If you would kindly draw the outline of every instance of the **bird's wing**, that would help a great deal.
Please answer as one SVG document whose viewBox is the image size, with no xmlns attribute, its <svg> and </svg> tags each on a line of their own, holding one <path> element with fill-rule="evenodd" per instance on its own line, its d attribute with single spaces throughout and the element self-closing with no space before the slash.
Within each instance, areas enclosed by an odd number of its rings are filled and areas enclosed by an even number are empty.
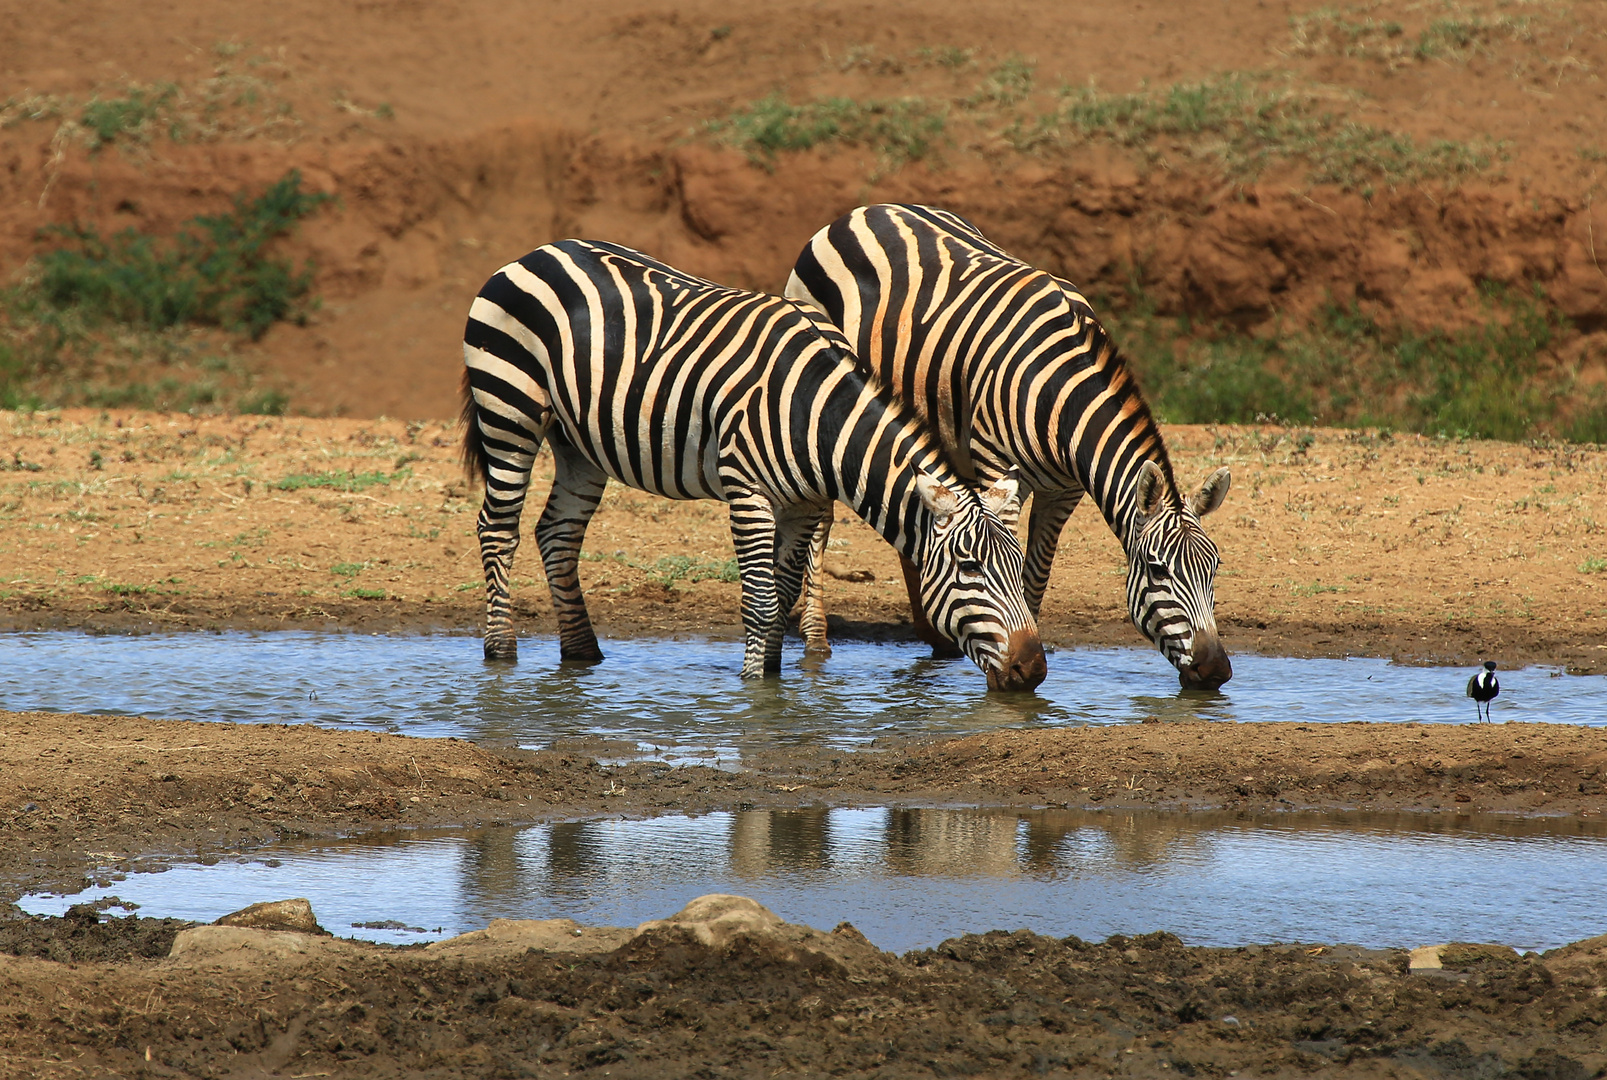
<svg viewBox="0 0 1607 1080">
<path fill-rule="evenodd" d="M 1474 698 L 1478 679 L 1476 674 L 1469 679 L 1466 687 L 1465 696 Z"/>
</svg>

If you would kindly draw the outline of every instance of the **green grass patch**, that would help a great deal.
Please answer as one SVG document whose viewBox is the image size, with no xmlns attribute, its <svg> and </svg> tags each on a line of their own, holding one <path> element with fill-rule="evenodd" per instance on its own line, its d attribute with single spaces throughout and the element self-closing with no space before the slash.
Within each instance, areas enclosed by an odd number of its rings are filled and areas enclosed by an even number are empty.
<svg viewBox="0 0 1607 1080">
<path fill-rule="evenodd" d="M 1032 121 L 1019 121 L 1004 134 L 1020 150 L 1039 150 L 1102 140 L 1160 157 L 1169 152 L 1219 167 L 1232 177 L 1250 178 L 1279 163 L 1302 162 L 1311 181 L 1367 191 L 1374 184 L 1394 185 L 1434 180 L 1453 180 L 1487 170 L 1500 158 L 1501 148 L 1494 143 L 1439 140 L 1420 145 L 1409 136 L 1348 120 L 1337 102 L 1308 91 L 1240 75 L 1224 76 L 1128 94 L 1105 93 L 1092 86 L 1063 89 L 1060 107 Z"/>
<path fill-rule="evenodd" d="M 352 578 L 367 568 L 368 564 L 364 562 L 346 562 L 333 565 L 330 572 L 338 576 Z"/>
<path fill-rule="evenodd" d="M 920 97 L 859 101 L 843 97 L 822 98 L 794 105 L 777 93 L 736 110 L 724 118 L 708 121 L 704 130 L 719 141 L 745 152 L 755 162 L 770 165 L 780 152 L 803 150 L 826 144 L 839 144 L 869 148 L 892 167 L 927 157 L 944 130 L 946 108 Z"/>
<path fill-rule="evenodd" d="M 649 580 L 667 587 L 683 581 L 694 583 L 709 580 L 736 582 L 741 579 L 737 561 L 734 557 L 722 560 L 715 560 L 678 555 L 661 557 L 645 569 Z"/>
<path fill-rule="evenodd" d="M 411 476 L 411 470 L 405 469 L 390 473 L 378 471 L 359 473 L 348 471 L 329 471 L 305 474 L 293 474 L 280 480 L 273 485 L 277 490 L 292 491 L 311 489 L 326 489 L 354 493 L 376 486 L 382 486 Z"/>
<path fill-rule="evenodd" d="M 1589 557 L 1579 565 L 1578 570 L 1581 573 L 1589 574 L 1607 571 L 1607 558 L 1601 557 Z"/>
<path fill-rule="evenodd" d="M 340 593 L 344 597 L 358 599 L 387 599 L 387 592 L 382 589 L 351 588 Z"/>
<path fill-rule="evenodd" d="M 1576 437 L 1603 422 L 1602 413 L 1576 410 L 1566 379 L 1558 380 L 1548 365 L 1551 348 L 1565 322 L 1537 290 L 1527 294 L 1490 286 L 1484 288 L 1479 322 L 1464 329 L 1423 331 L 1382 324 L 1355 309 L 1329 304 L 1306 326 L 1253 335 L 1227 327 L 1196 327 L 1183 320 L 1159 317 L 1140 295 L 1124 309 L 1117 304 L 1108 322 L 1138 375 L 1154 410 L 1163 421 L 1181 423 L 1278 421 L 1282 423 L 1351 425 L 1517 441 L 1543 433 Z"/>
<path fill-rule="evenodd" d="M 261 195 L 240 194 L 230 213 L 198 216 L 170 236 L 156 236 L 128 229 L 107 238 L 84 226 L 49 230 L 65 244 L 33 260 L 20 282 L 0 290 L 0 408 L 23 409 L 69 406 L 130 407 L 175 411 L 224 411 L 282 414 L 289 404 L 283 391 L 263 386 L 235 351 L 238 337 L 258 338 L 278 319 L 303 321 L 310 308 L 311 264 L 295 265 L 274 253 L 275 243 L 328 199 L 300 191 L 300 176 L 292 171 Z"/>
<path fill-rule="evenodd" d="M 198 216 L 171 237 L 156 238 L 131 228 L 104 239 L 94 229 L 82 226 L 55 230 L 68 240 L 68 245 L 39 257 L 38 287 L 44 299 L 55 308 L 76 308 L 91 322 L 119 323 L 158 329 L 184 324 L 213 325 L 257 339 L 277 320 L 303 317 L 313 275 L 310 263 L 299 267 L 269 254 L 267 248 L 330 199 L 327 195 L 300 191 L 300 172 L 293 170 L 257 198 L 238 195 L 231 213 Z"/>
</svg>

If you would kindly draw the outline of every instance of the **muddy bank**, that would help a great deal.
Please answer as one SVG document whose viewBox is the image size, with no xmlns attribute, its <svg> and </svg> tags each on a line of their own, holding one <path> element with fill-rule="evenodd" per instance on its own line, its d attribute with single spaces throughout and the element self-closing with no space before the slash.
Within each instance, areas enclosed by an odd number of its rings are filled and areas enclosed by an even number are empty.
<svg viewBox="0 0 1607 1080">
<path fill-rule="evenodd" d="M 454 427 L 441 423 L 218 417 L 79 410 L 32 414 L 0 412 L 0 628 L 126 630 L 322 628 L 379 631 L 479 628 L 483 615 L 483 582 L 473 524 L 480 494 L 462 479 Z M 1602 604 L 1602 523 L 1607 521 L 1607 451 L 1592 447 L 1448 440 L 1325 429 L 1179 426 L 1167 430 L 1180 480 L 1191 485 L 1222 464 L 1233 470 L 1233 489 L 1206 525 L 1221 552 L 1216 614 L 1229 650 L 1320 656 L 1376 655 L 1407 662 L 1549 664 L 1580 673 L 1607 672 L 1607 605 Z M 739 593 L 725 507 L 712 501 L 675 503 L 611 485 L 588 533 L 580 572 L 590 610 L 604 634 L 740 636 Z M 1123 552 L 1096 510 L 1084 505 L 1066 529 L 1040 621 L 1049 644 L 1143 645 L 1125 614 Z M 907 606 L 896 555 L 866 526 L 841 507 L 828 562 L 827 601 L 840 634 L 906 636 Z M 513 567 L 516 626 L 525 635 L 551 634 L 554 622 L 539 559 L 527 545 Z M 544 501 L 551 464 L 538 462 L 531 505 Z"/>
<path fill-rule="evenodd" d="M 1599 1034 L 1606 1023 L 1607 939 L 1597 938 L 1538 956 L 1499 948 L 1455 945 L 1437 951 L 1433 970 L 1410 971 L 1405 952 L 1313 945 L 1227 949 L 1189 948 L 1165 932 L 1095 943 L 1004 931 L 955 939 L 899 958 L 878 951 L 845 922 L 830 933 L 785 924 L 751 900 L 703 897 L 674 917 L 631 930 L 584 930 L 567 921 L 508 923 L 423 949 L 396 949 L 265 930 L 207 927 L 179 931 L 170 958 L 70 965 L 23 957 L 0 964 L 0 1069 L 8 1076 L 126 1075 L 557 1076 L 579 1071 L 646 1077 L 854 1074 L 886 1077 L 1025 1074 L 1074 1077 L 1266 1074 L 1286 1075 L 1588 1077 L 1607 1066 Z"/>
<path fill-rule="evenodd" d="M 383 828 L 548 821 L 599 814 L 689 812 L 750 806 L 951 805 L 1361 810 L 1572 815 L 1596 820 L 1607 808 L 1607 730 L 1533 724 L 1468 727 L 1409 725 L 1149 724 L 1036 732 L 1011 731 L 860 753 L 802 747 L 747 756 L 740 771 L 648 761 L 605 767 L 577 750 L 534 751 L 303 726 L 218 724 L 40 713 L 0 713 L 0 897 L 86 881 L 86 875 L 138 869 L 162 855 L 201 857 L 294 837 L 348 835 Z"/>
</svg>

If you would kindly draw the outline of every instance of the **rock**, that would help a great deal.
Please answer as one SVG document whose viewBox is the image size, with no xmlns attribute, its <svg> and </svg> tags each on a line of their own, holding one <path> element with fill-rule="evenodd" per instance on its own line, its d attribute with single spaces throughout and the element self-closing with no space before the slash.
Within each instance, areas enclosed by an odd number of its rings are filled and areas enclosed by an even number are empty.
<svg viewBox="0 0 1607 1080">
<path fill-rule="evenodd" d="M 766 947 L 781 960 L 796 960 L 804 953 L 825 957 L 856 973 L 883 966 L 888 958 L 850 924 L 844 923 L 830 933 L 784 921 L 772 911 L 750 898 L 723 894 L 709 894 L 690 901 L 680 912 L 666 919 L 646 921 L 638 926 L 633 941 L 676 929 L 690 934 L 696 941 L 714 948 L 724 948 L 741 937 Z"/>
<path fill-rule="evenodd" d="M 186 929 L 176 934 L 167 961 L 187 966 L 256 966 L 268 961 L 299 963 L 316 956 L 333 952 L 357 956 L 363 947 L 324 936 L 288 931 L 214 924 Z"/>
<path fill-rule="evenodd" d="M 319 925 L 308 900 L 303 897 L 281 901 L 257 903 L 217 919 L 213 925 L 306 933 L 329 936 L 329 932 Z"/>
<path fill-rule="evenodd" d="M 1441 950 L 1446 946 L 1424 946 L 1410 950 L 1408 960 L 1408 970 L 1412 972 L 1435 970 L 1441 970 L 1443 966 L 1440 958 Z"/>
<path fill-rule="evenodd" d="M 511 955 L 534 949 L 558 953 L 595 953 L 612 951 L 633 937 L 635 932 L 628 928 L 608 927 L 584 927 L 570 919 L 529 920 L 495 919 L 486 927 L 427 945 L 425 951 L 432 955 Z"/>
</svg>

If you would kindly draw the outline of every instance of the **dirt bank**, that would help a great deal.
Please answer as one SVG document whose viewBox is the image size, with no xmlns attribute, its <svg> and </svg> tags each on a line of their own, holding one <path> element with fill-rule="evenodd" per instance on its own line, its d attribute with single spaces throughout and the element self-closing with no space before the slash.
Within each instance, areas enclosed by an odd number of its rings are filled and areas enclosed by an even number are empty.
<svg viewBox="0 0 1607 1080">
<path fill-rule="evenodd" d="M 298 167 L 311 188 L 340 197 L 301 232 L 296 251 L 316 258 L 323 306 L 307 326 L 281 325 L 245 353 L 263 384 L 287 390 L 295 412 L 444 418 L 452 414 L 457 340 L 472 292 L 501 264 L 548 240 L 578 234 L 624 242 L 721 281 L 776 290 L 808 235 L 857 203 L 888 199 L 938 202 L 972 217 L 1002 244 L 1099 294 L 1139 285 L 1160 310 L 1244 324 L 1299 323 L 1324 301 L 1356 302 L 1383 322 L 1445 327 L 1480 318 L 1480 286 L 1541 287 L 1573 326 L 1549 373 L 1588 388 L 1607 378 L 1607 308 L 1600 134 L 1607 28 L 1600 5 L 1544 3 L 1515 14 L 1493 2 L 1395 12 L 1389 21 L 1308 0 L 1238 10 L 1168 0 L 1109 10 L 1021 0 L 1002 18 L 955 3 L 824 4 L 807 12 L 616 0 L 509 20 L 502 5 L 473 0 L 443 10 L 390 3 L 342 8 L 293 2 L 263 13 L 182 0 L 157 27 L 112 5 L 20 13 L 0 49 L 8 96 L 0 113 L 0 273 L 8 277 L 60 237 L 41 227 L 79 223 L 162 234 Z M 1028 134 L 1074 92 L 1181 88 L 1243 72 L 1337 114 L 1348 124 L 1253 175 L 1192 149 L 1185 128 L 1065 145 Z M 861 144 L 759 158 L 717 145 L 705 125 L 775 93 L 788 101 L 837 100 L 895 112 L 899 102 L 924 103 L 946 126 L 927 159 L 906 167 Z M 1343 183 L 1315 180 L 1305 159 L 1363 129 L 1407 146 L 1407 173 Z M 158 100 L 169 104 L 124 109 L 122 124 L 85 125 L 84 103 Z M 1410 169 L 1442 156 L 1447 140 L 1481 167 L 1419 177 Z M 1221 104 L 1202 99 L 1196 126 Z"/>
<path fill-rule="evenodd" d="M 122 630 L 305 627 L 367 630 L 476 629 L 482 620 L 483 588 L 473 524 L 479 497 L 461 478 L 454 428 L 440 424 L 72 411 L 62 414 L 0 413 L 0 627 Z M 1189 485 L 1223 463 L 1233 468 L 1233 491 L 1207 525 L 1222 552 L 1216 615 L 1229 650 L 1301 655 L 1381 655 L 1409 662 L 1551 664 L 1582 673 L 1606 672 L 1607 452 L 1592 448 L 1428 439 L 1320 429 L 1175 427 L 1168 431 L 1179 476 Z M 715 502 L 676 503 L 611 486 L 589 534 L 581 573 L 591 611 L 604 633 L 739 636 L 738 593 L 725 510 Z M 1125 616 L 1122 550 L 1095 511 L 1084 505 L 1067 530 L 1041 618 L 1045 639 L 1054 644 L 1143 644 Z M 902 634 L 908 616 L 895 556 L 870 529 L 842 508 L 829 561 L 828 601 L 841 633 Z M 526 546 L 514 567 L 517 623 L 526 635 L 552 632 L 550 603 L 534 548 Z"/>
</svg>

